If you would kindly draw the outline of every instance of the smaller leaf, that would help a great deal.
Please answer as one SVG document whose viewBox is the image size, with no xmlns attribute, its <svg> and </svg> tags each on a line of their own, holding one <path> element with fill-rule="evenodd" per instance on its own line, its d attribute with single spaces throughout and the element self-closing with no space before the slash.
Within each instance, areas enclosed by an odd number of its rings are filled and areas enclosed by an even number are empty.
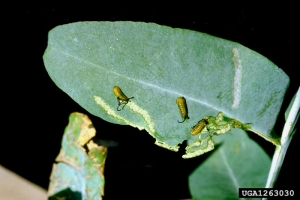
<svg viewBox="0 0 300 200">
<path fill-rule="evenodd" d="M 257 188 L 263 188 L 267 179 L 268 173 L 270 166 L 271 160 L 261 147 L 248 137 L 245 131 L 238 129 L 233 129 L 232 131 L 214 138 L 217 143 L 217 148 L 205 162 L 198 166 L 198 167 L 189 177 L 189 186 L 193 199 L 238 199 L 238 188 L 246 187 Z"/>
<path fill-rule="evenodd" d="M 51 175 L 48 193 L 49 199 L 55 199 L 55 198 L 80 200 L 89 199 L 101 199 L 104 194 L 104 165 L 107 153 L 107 148 L 105 147 L 99 146 L 90 139 L 95 136 L 96 131 L 91 121 L 86 115 L 79 113 L 72 113 L 69 118 L 69 123 L 63 136 L 62 147 L 59 154 L 55 160 L 60 163 L 53 165 L 53 169 Z M 87 143 L 88 153 L 86 151 L 83 147 Z"/>
</svg>

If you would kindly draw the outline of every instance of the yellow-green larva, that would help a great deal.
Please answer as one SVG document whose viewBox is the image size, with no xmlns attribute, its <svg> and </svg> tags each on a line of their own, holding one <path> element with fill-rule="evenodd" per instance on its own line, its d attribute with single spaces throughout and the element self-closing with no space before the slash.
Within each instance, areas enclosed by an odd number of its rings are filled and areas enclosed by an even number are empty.
<svg viewBox="0 0 300 200">
<path fill-rule="evenodd" d="M 176 102 L 178 106 L 181 116 L 183 120 L 184 121 L 179 122 L 177 119 L 178 123 L 182 123 L 187 119 L 189 119 L 188 114 L 188 110 L 185 98 L 183 97 L 178 97 L 176 100 Z"/>
<path fill-rule="evenodd" d="M 126 104 L 131 100 L 129 99 L 135 98 L 133 97 L 129 98 L 124 94 L 120 88 L 121 87 L 115 86 L 113 88 L 114 95 L 117 97 L 118 103 L 118 105 L 117 110 L 119 111 L 123 109 Z M 122 109 L 119 110 L 119 106 L 122 104 L 124 104 L 122 108 Z"/>
<path fill-rule="evenodd" d="M 199 133 L 204 129 L 208 122 L 206 119 L 203 119 L 199 121 L 196 125 L 192 127 L 192 129 L 190 133 L 193 135 L 197 135 Z"/>
</svg>

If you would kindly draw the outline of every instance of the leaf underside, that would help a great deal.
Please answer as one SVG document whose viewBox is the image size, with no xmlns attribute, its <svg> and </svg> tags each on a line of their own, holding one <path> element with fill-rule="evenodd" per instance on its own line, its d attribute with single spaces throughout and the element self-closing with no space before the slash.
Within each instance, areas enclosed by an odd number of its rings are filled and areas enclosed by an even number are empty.
<svg viewBox="0 0 300 200">
<path fill-rule="evenodd" d="M 251 125 L 251 130 L 273 143 L 277 143 L 277 138 L 271 134 L 287 88 L 290 80 L 283 71 L 266 58 L 255 52 L 237 43 L 214 37 L 207 34 L 181 29 L 176 29 L 151 23 L 131 22 L 78 22 L 59 26 L 50 31 L 47 48 L 43 57 L 46 68 L 50 76 L 57 85 L 73 99 L 91 113 L 107 121 L 118 124 L 127 124 L 141 129 L 145 129 L 157 140 L 156 144 L 175 151 L 179 150 L 177 145 L 187 139 L 189 144 L 198 136 L 191 136 L 190 131 L 195 124 L 205 116 L 215 116 L 221 111 L 226 116 Z M 114 86 L 119 86 L 123 92 L 128 98 L 133 97 L 124 107 L 121 111 L 117 111 L 118 101 L 112 90 Z M 182 123 L 176 122 L 182 120 L 176 101 L 181 96 L 186 99 L 189 119 Z"/>
</svg>

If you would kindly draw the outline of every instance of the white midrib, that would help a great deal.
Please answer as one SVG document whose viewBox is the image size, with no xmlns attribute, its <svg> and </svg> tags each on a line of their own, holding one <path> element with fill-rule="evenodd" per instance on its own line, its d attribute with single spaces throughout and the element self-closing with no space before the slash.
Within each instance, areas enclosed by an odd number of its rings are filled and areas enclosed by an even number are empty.
<svg viewBox="0 0 300 200">
<path fill-rule="evenodd" d="M 220 149 L 220 151 L 221 157 L 226 169 L 227 169 L 229 175 L 234 185 L 237 192 L 238 195 L 239 184 L 238 181 L 233 172 L 232 169 L 229 164 L 227 160 L 227 158 L 225 154 L 223 149 Z M 245 198 L 240 198 L 243 199 Z"/>
<path fill-rule="evenodd" d="M 52 45 L 52 49 L 53 49 L 69 57 L 73 58 L 90 65 L 94 66 L 103 70 L 109 72 L 126 79 L 132 80 L 156 89 L 161 91 L 165 91 L 176 95 L 179 96 L 184 96 L 185 98 L 198 103 L 204 105 L 213 109 L 214 110 L 220 111 L 221 109 L 217 107 L 211 105 L 206 102 L 202 101 L 199 101 L 199 99 L 196 99 L 192 97 L 182 94 L 170 89 L 166 89 L 161 87 L 162 86 L 157 86 L 150 83 L 145 82 L 141 80 L 125 76 L 114 71 L 110 71 L 106 68 L 104 68 L 100 66 L 82 59 L 78 57 L 71 55 L 65 52 L 55 48 Z"/>
</svg>

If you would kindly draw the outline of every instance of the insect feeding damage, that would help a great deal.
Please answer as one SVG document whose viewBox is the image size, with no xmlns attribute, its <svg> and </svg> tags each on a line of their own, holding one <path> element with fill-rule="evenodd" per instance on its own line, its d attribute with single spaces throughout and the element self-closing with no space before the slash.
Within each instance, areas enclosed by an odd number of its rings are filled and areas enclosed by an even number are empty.
<svg viewBox="0 0 300 200">
<path fill-rule="evenodd" d="M 156 133 L 154 123 L 151 117 L 147 111 L 139 106 L 134 102 L 132 102 L 128 104 L 128 108 L 135 114 L 137 114 L 141 116 L 146 123 L 146 127 L 142 126 L 134 121 L 125 117 L 121 116 L 122 113 L 118 113 L 108 104 L 100 97 L 95 95 L 94 97 L 95 103 L 101 107 L 107 114 L 116 119 L 122 121 L 127 124 L 134 127 L 138 128 L 140 130 L 146 129 L 149 134 L 154 138 L 156 139 L 155 144 L 173 151 L 178 151 L 179 147 L 180 146 L 176 145 L 172 146 L 164 142 L 157 139 L 155 135 Z"/>
<path fill-rule="evenodd" d="M 233 48 L 232 52 L 233 54 L 233 58 L 232 58 L 234 66 L 235 74 L 234 73 L 233 88 L 233 100 L 232 107 L 233 109 L 237 109 L 240 103 L 241 99 L 241 86 L 242 72 L 242 68 L 241 61 L 239 57 L 238 49 L 237 48 Z"/>
<path fill-rule="evenodd" d="M 203 118 L 194 126 L 192 128 L 190 132 L 193 136 L 199 134 L 198 139 L 193 142 L 186 147 L 186 153 L 182 158 L 190 158 L 198 156 L 203 154 L 214 149 L 214 142 L 212 138 L 213 136 L 223 134 L 229 131 L 233 128 L 239 128 L 245 130 L 251 128 L 248 124 L 244 124 L 236 120 L 231 118 L 225 117 L 223 113 L 219 112 L 216 117 L 211 116 L 207 116 Z M 114 95 L 117 97 L 118 103 L 117 111 L 120 111 L 119 106 L 123 104 L 122 110 L 126 104 L 128 104 L 128 108 L 133 111 L 133 113 L 141 116 L 147 124 L 146 127 L 138 125 L 131 121 L 120 116 L 113 112 L 109 105 L 106 104 L 100 97 L 94 96 L 96 103 L 102 107 L 110 115 L 116 118 L 125 122 L 125 123 L 140 129 L 146 129 L 150 135 L 154 137 L 156 140 L 155 144 L 162 147 L 167 148 L 174 151 L 178 151 L 178 145 L 172 146 L 164 142 L 160 141 L 155 137 L 156 131 L 152 120 L 147 111 L 143 109 L 137 105 L 133 102 L 129 104 L 127 103 L 134 97 L 128 98 L 122 91 L 119 86 L 114 86 L 113 89 Z M 188 119 L 189 119 L 187 105 L 185 97 L 178 97 L 176 100 L 181 116 L 183 120 L 181 122 L 177 120 L 179 124 L 182 123 Z"/>
<path fill-rule="evenodd" d="M 229 131 L 234 128 L 238 128 L 243 130 L 247 130 L 251 128 L 249 124 L 248 123 L 244 124 L 235 119 L 229 118 L 230 117 L 225 117 L 223 113 L 219 112 L 216 117 L 211 116 L 207 116 L 202 119 L 193 127 L 192 126 L 191 135 L 195 135 L 199 134 L 198 139 L 186 147 L 186 154 L 182 156 L 184 157 L 182 158 L 190 158 L 198 156 L 210 151 L 214 149 L 214 143 L 212 138 L 213 136 L 217 136 L 225 133 Z"/>
</svg>

